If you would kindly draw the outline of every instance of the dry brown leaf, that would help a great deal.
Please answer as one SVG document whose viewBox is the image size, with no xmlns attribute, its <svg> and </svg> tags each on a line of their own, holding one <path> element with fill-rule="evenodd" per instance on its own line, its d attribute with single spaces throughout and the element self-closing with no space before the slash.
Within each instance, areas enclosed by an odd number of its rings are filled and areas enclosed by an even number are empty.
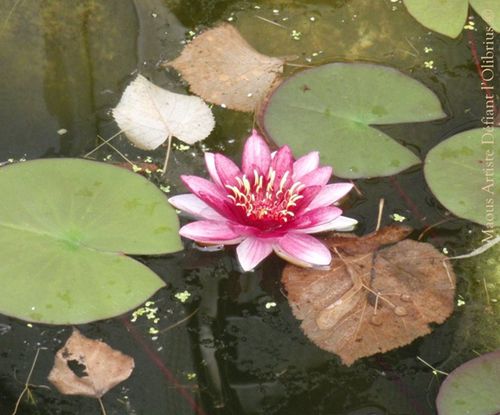
<svg viewBox="0 0 500 415">
<path fill-rule="evenodd" d="M 304 269 L 289 265 L 284 270 L 282 280 L 288 293 L 288 298 L 295 316 L 302 321 L 301 327 L 306 335 L 320 348 L 338 354 L 345 365 L 350 365 L 357 359 L 403 346 L 422 336 L 431 332 L 429 323 L 442 323 L 454 310 L 455 276 L 445 257 L 430 244 L 408 240 L 398 241 L 406 237 L 411 230 L 393 226 L 363 237 L 335 235 L 325 241 L 334 252 L 331 269 L 327 271 Z M 386 244 L 396 244 L 389 247 L 378 249 Z"/>
<path fill-rule="evenodd" d="M 259 53 L 251 47 L 235 28 L 227 23 L 206 31 L 198 36 L 184 48 L 180 56 L 174 60 L 165 64 L 176 69 L 190 85 L 191 91 L 207 101 L 220 105 L 224 105 L 228 108 L 240 111 L 252 112 L 277 80 L 283 69 L 284 60 L 279 58 L 267 56 Z"/>
<path fill-rule="evenodd" d="M 104 342 L 90 339 L 82 335 L 78 330 L 74 329 L 66 344 L 57 352 L 54 365 L 47 379 L 63 394 L 74 395 L 81 395 L 96 398 L 100 398 L 112 388 L 129 377 L 134 367 L 134 359 L 112 348 Z"/>
</svg>

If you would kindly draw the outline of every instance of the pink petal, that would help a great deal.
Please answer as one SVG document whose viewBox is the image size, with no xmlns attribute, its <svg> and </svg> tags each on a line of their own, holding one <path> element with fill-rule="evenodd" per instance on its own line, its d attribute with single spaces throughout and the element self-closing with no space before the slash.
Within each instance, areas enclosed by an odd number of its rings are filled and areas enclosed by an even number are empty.
<svg viewBox="0 0 500 415">
<path fill-rule="evenodd" d="M 242 177 L 243 174 L 237 165 L 233 161 L 221 154 L 215 154 L 215 166 L 219 177 L 224 187 L 227 185 L 233 186 L 237 184 L 236 177 Z"/>
<path fill-rule="evenodd" d="M 306 234 L 290 233 L 279 240 L 278 244 L 274 246 L 274 249 L 277 254 L 283 258 L 297 265 L 306 267 L 317 266 L 326 266 L 330 264 L 331 260 L 331 254 L 327 247 L 315 238 Z"/>
<path fill-rule="evenodd" d="M 308 209 L 312 209 L 325 206 L 329 206 L 346 195 L 353 188 L 353 184 L 349 183 L 333 183 L 325 186 L 318 194 L 313 200 L 308 207 Z"/>
<path fill-rule="evenodd" d="M 178 233 L 182 236 L 201 243 L 218 244 L 223 244 L 227 245 L 239 243 L 244 237 L 241 233 L 237 232 L 230 226 L 228 222 L 204 220 L 190 223 L 182 227 Z"/>
<path fill-rule="evenodd" d="M 304 189 L 300 194 L 303 198 L 298 199 L 296 208 L 295 209 L 295 214 L 296 216 L 308 208 L 309 204 L 312 202 L 322 189 L 322 186 L 309 186 Z"/>
<path fill-rule="evenodd" d="M 244 271 L 249 271 L 256 267 L 257 265 L 273 251 L 273 247 L 272 242 L 257 238 L 249 237 L 242 242 L 238 245 L 237 250 L 238 259 Z"/>
<path fill-rule="evenodd" d="M 234 218 L 235 216 L 231 209 L 231 206 L 229 200 L 221 187 L 205 179 L 195 176 L 190 176 L 182 175 L 181 178 L 185 184 L 196 196 L 223 216 L 229 218 Z"/>
<path fill-rule="evenodd" d="M 215 155 L 212 153 L 207 153 L 209 152 L 205 153 L 205 164 L 206 162 L 207 169 L 213 182 L 217 184 L 222 187 L 223 187 L 222 183 L 217 172 L 217 170 L 215 166 Z"/>
<path fill-rule="evenodd" d="M 293 181 L 300 181 L 301 177 L 314 170 L 318 168 L 319 164 L 319 152 L 312 152 L 296 160 L 293 165 Z"/>
<path fill-rule="evenodd" d="M 274 188 L 276 189 L 280 187 L 280 183 L 283 176 L 288 172 L 288 178 L 286 182 L 286 186 L 290 184 L 292 179 L 291 175 L 293 166 L 293 158 L 291 150 L 288 146 L 285 145 L 278 150 L 275 156 L 271 161 L 271 168 L 275 171 L 275 175 Z"/>
<path fill-rule="evenodd" d="M 332 168 L 328 166 L 324 166 L 326 167 L 321 167 L 314 170 L 301 177 L 300 182 L 307 186 L 317 185 L 322 186 L 326 185 L 330 179 L 332 172 Z"/>
<path fill-rule="evenodd" d="M 255 170 L 262 175 L 266 174 L 269 168 L 271 161 L 270 149 L 265 141 L 258 133 L 254 128 L 251 136 L 246 141 L 243 152 L 242 161 L 242 171 L 250 178 L 254 176 L 254 170 Z"/>
<path fill-rule="evenodd" d="M 225 218 L 218 213 L 199 198 L 193 194 L 184 194 L 180 195 L 174 196 L 168 199 L 169 203 L 173 205 L 176 208 L 192 216 L 199 218 L 214 220 L 225 220 Z"/>
<path fill-rule="evenodd" d="M 358 222 L 354 219 L 342 216 L 339 216 L 333 220 L 319 225 L 306 228 L 296 229 L 297 232 L 310 234 L 322 232 L 333 231 L 352 231 L 355 227 Z"/>
<path fill-rule="evenodd" d="M 341 209 L 334 206 L 328 207 L 322 207 L 312 210 L 306 212 L 297 217 L 290 225 L 294 229 L 305 229 L 318 226 L 332 221 L 337 218 L 341 215 L 342 211 Z"/>
</svg>

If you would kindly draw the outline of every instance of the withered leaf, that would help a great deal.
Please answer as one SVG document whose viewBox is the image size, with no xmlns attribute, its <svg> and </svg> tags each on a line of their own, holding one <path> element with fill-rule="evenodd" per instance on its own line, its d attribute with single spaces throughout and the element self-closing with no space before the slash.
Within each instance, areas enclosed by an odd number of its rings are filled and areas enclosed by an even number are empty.
<svg viewBox="0 0 500 415">
<path fill-rule="evenodd" d="M 190 145 L 202 140 L 208 136 L 214 127 L 215 123 L 212 112 L 206 103 L 198 97 L 174 93 L 159 87 L 149 81 L 143 75 L 139 75 L 126 88 L 118 104 L 112 111 L 113 116 L 119 127 L 123 130 L 130 141 L 139 148 L 147 150 L 155 149 L 165 142 L 169 137 L 173 136 Z"/>
<path fill-rule="evenodd" d="M 403 346 L 432 331 L 428 323 L 442 323 L 452 312 L 454 306 L 455 276 L 445 256 L 429 244 L 408 240 L 398 241 L 409 235 L 410 229 L 392 226 L 363 237 L 334 235 L 324 241 L 334 253 L 331 269 L 326 271 L 305 269 L 290 265 L 284 269 L 282 281 L 288 293 L 288 298 L 295 316 L 302 321 L 301 326 L 305 334 L 319 347 L 340 356 L 344 364 L 350 365 L 357 359 Z M 389 244 L 393 246 L 380 248 Z"/>
<path fill-rule="evenodd" d="M 134 367 L 134 359 L 112 348 L 104 342 L 90 339 L 82 335 L 78 330 L 74 330 L 66 343 L 56 354 L 54 365 L 47 379 L 63 394 L 74 395 L 81 395 L 96 398 L 100 398 L 112 388 L 129 377 Z"/>
<path fill-rule="evenodd" d="M 163 66 L 171 66 L 181 73 L 183 77 L 190 85 L 191 91 L 207 101 L 220 105 L 224 105 L 228 108 L 240 111 L 252 112 L 277 80 L 283 69 L 284 60 L 279 58 L 267 56 L 259 53 L 251 47 L 235 28 L 228 24 L 223 24 L 201 34 L 185 47 L 179 57 Z"/>
</svg>

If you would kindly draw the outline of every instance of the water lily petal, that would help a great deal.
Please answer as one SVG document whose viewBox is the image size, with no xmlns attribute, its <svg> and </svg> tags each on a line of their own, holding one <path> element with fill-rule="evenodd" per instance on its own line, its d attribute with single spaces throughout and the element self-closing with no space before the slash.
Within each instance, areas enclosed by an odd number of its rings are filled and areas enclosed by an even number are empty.
<svg viewBox="0 0 500 415">
<path fill-rule="evenodd" d="M 205 152 L 205 161 L 207 168 L 208 171 L 213 182 L 222 187 L 224 187 L 219 177 L 215 164 L 215 154 L 207 152 L 206 154 Z"/>
<path fill-rule="evenodd" d="M 328 206 L 332 204 L 346 195 L 353 188 L 353 184 L 349 183 L 335 183 L 324 186 L 318 194 L 309 205 L 307 209 L 313 209 L 324 206 Z"/>
<path fill-rule="evenodd" d="M 181 178 L 185 184 L 196 196 L 223 216 L 229 219 L 235 218 L 235 215 L 232 209 L 226 194 L 223 193 L 224 190 L 219 186 L 205 179 L 195 176 L 190 176 L 182 175 Z"/>
<path fill-rule="evenodd" d="M 294 162 L 293 167 L 293 181 L 300 181 L 301 177 L 318 168 L 320 160 L 319 157 L 319 152 L 311 152 L 306 155 L 301 157 Z"/>
<path fill-rule="evenodd" d="M 196 196 L 193 194 L 184 194 L 180 195 L 174 196 L 168 199 L 169 203 L 173 205 L 176 208 L 188 214 L 197 218 L 209 219 L 214 220 L 225 220 L 225 218 L 218 213 L 212 208 Z"/>
<path fill-rule="evenodd" d="M 307 186 L 317 185 L 322 186 L 326 185 L 330 179 L 332 172 L 332 168 L 328 166 L 323 166 L 325 167 L 320 167 L 312 171 L 301 177 L 300 182 Z"/>
<path fill-rule="evenodd" d="M 357 220 L 343 216 L 339 216 L 333 220 L 319 225 L 306 228 L 297 229 L 296 231 L 298 232 L 310 234 L 322 232 L 333 231 L 342 231 L 347 232 L 353 230 L 358 222 Z"/>
<path fill-rule="evenodd" d="M 249 237 L 239 244 L 237 248 L 237 253 L 239 262 L 242 267 L 244 271 L 248 271 L 254 268 L 265 258 L 273 251 L 273 243 L 267 240 Z"/>
<path fill-rule="evenodd" d="M 284 184 L 285 186 L 289 186 L 292 180 L 293 156 L 290 148 L 286 145 L 278 150 L 275 156 L 271 162 L 271 167 L 275 173 L 274 188 L 276 189 L 280 188 L 282 178 L 287 174 L 287 179 Z"/>
<path fill-rule="evenodd" d="M 190 223 L 182 227 L 178 233 L 182 236 L 201 243 L 230 245 L 239 243 L 245 237 L 235 230 L 228 222 L 205 220 Z"/>
<path fill-rule="evenodd" d="M 258 174 L 264 175 L 267 173 L 271 162 L 271 155 L 269 147 L 265 141 L 254 128 L 251 135 L 247 140 L 244 147 L 242 158 L 242 171 L 250 178 L 254 176 L 254 170 L 257 170 Z"/>
<path fill-rule="evenodd" d="M 237 184 L 236 177 L 242 177 L 243 174 L 237 165 L 233 161 L 221 154 L 216 153 L 215 156 L 215 166 L 219 177 L 224 187 L 227 185 L 232 186 Z"/>
<path fill-rule="evenodd" d="M 279 240 L 278 244 L 274 245 L 275 252 L 281 257 L 288 261 L 300 266 L 310 267 L 313 266 L 326 266 L 330 264 L 331 260 L 331 254 L 328 248 L 317 239 L 307 234 L 290 233 Z"/>
<path fill-rule="evenodd" d="M 312 202 L 322 189 L 322 186 L 309 186 L 303 190 L 300 194 L 302 197 L 296 201 L 297 205 L 295 209 L 295 215 L 297 216 L 307 209 L 310 203 Z"/>
<path fill-rule="evenodd" d="M 340 208 L 333 206 L 329 206 L 327 207 L 322 207 L 312 210 L 306 212 L 296 218 L 296 219 L 289 225 L 295 229 L 305 229 L 315 227 L 332 221 L 340 216 L 342 212 Z"/>
</svg>

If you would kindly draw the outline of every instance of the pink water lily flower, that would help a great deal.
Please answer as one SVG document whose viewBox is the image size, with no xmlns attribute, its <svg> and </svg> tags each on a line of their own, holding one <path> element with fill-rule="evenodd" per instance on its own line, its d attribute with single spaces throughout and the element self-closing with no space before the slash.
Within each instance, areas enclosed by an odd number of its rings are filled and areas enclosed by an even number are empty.
<svg viewBox="0 0 500 415">
<path fill-rule="evenodd" d="M 328 266 L 331 261 L 331 253 L 325 245 L 309 234 L 334 230 L 351 230 L 358 221 L 340 215 L 342 210 L 332 204 L 349 192 L 354 185 L 347 183 L 327 184 L 332 174 L 331 167 L 319 167 L 319 152 L 312 152 L 294 161 L 290 148 L 285 145 L 273 154 L 263 138 L 255 130 L 245 143 L 242 159 L 242 169 L 229 159 L 221 154 L 205 153 L 205 160 L 212 181 L 195 176 L 181 176 L 182 180 L 192 193 L 175 196 L 169 199 L 172 205 L 200 220 L 184 225 L 180 231 L 181 235 L 202 244 L 238 245 L 237 254 L 240 264 L 245 271 L 251 270 L 273 251 L 286 260 L 301 266 Z"/>
</svg>

